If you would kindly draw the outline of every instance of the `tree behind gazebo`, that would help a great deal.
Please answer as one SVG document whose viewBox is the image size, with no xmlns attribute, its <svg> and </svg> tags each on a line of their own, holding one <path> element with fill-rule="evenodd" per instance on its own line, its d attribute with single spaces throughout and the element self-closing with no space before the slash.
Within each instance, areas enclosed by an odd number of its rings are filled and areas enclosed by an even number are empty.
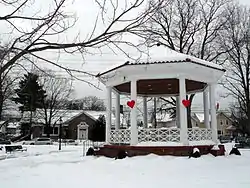
<svg viewBox="0 0 250 188">
<path fill-rule="evenodd" d="M 93 127 L 93 128 L 90 129 L 90 134 L 89 138 L 91 141 L 98 142 L 104 142 L 105 140 L 105 134 L 106 130 L 105 132 L 106 123 L 105 116 L 103 115 L 101 115 L 97 120 Z"/>
<path fill-rule="evenodd" d="M 220 60 L 218 59 L 225 51 L 218 44 L 218 37 L 223 25 L 225 22 L 224 18 L 226 7 L 233 1 L 229 0 L 224 0 L 220 1 L 216 0 L 199 1 L 195 0 L 177 0 L 173 1 L 166 1 L 149 20 L 142 29 L 144 31 L 137 34 L 145 39 L 149 46 L 151 46 L 158 43 L 178 52 L 191 55 L 199 58 L 217 63 Z M 176 100 L 173 98 L 161 98 L 168 106 L 170 113 L 176 112 L 171 107 L 176 107 Z M 187 109 L 188 128 L 191 128 L 191 104 Z M 195 94 L 192 94 L 186 97 L 192 102 Z"/>
</svg>

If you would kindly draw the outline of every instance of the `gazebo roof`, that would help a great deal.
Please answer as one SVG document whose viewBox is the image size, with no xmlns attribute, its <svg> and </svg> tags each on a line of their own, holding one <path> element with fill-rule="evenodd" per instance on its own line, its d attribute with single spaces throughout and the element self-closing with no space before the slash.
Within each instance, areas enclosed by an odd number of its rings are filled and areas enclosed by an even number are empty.
<svg viewBox="0 0 250 188">
<path fill-rule="evenodd" d="M 161 95 L 165 94 L 170 95 L 174 95 L 179 93 L 178 76 L 184 75 L 186 79 L 186 88 L 188 93 L 196 92 L 204 89 L 209 82 L 217 82 L 225 72 L 225 69 L 221 66 L 211 62 L 207 61 L 188 55 L 179 53 L 162 46 L 154 46 L 149 49 L 146 56 L 143 57 L 134 61 L 128 61 L 110 68 L 109 69 L 98 74 L 97 76 L 105 85 L 109 85 L 114 87 L 118 92 L 123 93 L 130 93 L 130 80 L 134 79 L 138 80 L 138 92 L 137 90 L 138 95 Z"/>
</svg>

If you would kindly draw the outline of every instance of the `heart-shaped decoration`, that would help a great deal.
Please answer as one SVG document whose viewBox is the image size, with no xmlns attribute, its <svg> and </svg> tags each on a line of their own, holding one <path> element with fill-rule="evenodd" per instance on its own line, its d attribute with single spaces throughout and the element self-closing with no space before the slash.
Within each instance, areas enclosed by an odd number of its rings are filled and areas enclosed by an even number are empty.
<svg viewBox="0 0 250 188">
<path fill-rule="evenodd" d="M 182 100 L 183 105 L 186 107 L 190 106 L 190 100 Z"/>
<path fill-rule="evenodd" d="M 129 101 L 128 100 L 127 105 L 131 108 L 133 108 L 135 104 L 135 101 L 133 100 Z"/>
</svg>

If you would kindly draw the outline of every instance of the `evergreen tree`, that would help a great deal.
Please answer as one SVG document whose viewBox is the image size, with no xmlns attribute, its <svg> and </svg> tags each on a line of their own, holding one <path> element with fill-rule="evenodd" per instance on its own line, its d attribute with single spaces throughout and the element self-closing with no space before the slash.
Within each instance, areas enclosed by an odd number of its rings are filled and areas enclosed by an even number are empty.
<svg viewBox="0 0 250 188">
<path fill-rule="evenodd" d="M 46 92 L 43 88 L 38 82 L 38 75 L 37 75 L 33 73 L 29 73 L 24 75 L 23 79 L 20 80 L 19 84 L 19 88 L 18 88 L 15 90 L 17 97 L 13 98 L 13 101 L 20 104 L 19 110 L 23 113 L 25 111 L 29 111 L 30 113 L 30 119 L 29 130 L 29 134 L 31 134 L 31 130 L 32 116 L 33 112 L 38 108 L 41 108 L 43 104 L 44 100 L 46 96 L 45 94 Z"/>
<path fill-rule="evenodd" d="M 92 129 L 90 132 L 91 132 L 90 137 L 89 139 L 93 141 L 97 141 L 101 142 L 105 141 L 105 135 L 106 129 L 105 131 L 106 123 L 105 116 L 103 115 L 101 115 L 97 120 Z"/>
</svg>

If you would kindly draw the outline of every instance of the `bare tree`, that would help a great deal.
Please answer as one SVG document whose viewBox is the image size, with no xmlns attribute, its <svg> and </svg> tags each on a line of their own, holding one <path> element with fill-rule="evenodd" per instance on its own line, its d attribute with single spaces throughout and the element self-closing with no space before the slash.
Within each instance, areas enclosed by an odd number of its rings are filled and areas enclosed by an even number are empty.
<svg viewBox="0 0 250 188">
<path fill-rule="evenodd" d="M 0 68 L 0 74 L 5 71 L 19 60 L 33 58 L 52 64 L 67 71 L 72 77 L 74 72 L 82 73 L 92 76 L 91 74 L 85 71 L 76 70 L 65 66 L 57 62 L 53 62 L 42 56 L 37 52 L 49 51 L 57 51 L 72 54 L 79 52 L 84 55 L 88 49 L 94 48 L 99 49 L 104 46 L 111 48 L 115 47 L 124 52 L 119 45 L 124 44 L 136 47 L 136 45 L 125 40 L 124 39 L 122 33 L 134 34 L 134 31 L 141 25 L 148 21 L 149 17 L 154 14 L 160 2 L 156 3 L 148 9 L 141 11 L 141 7 L 143 7 L 146 0 L 125 1 L 123 8 L 120 6 L 121 2 L 116 0 L 95 0 L 100 9 L 101 16 L 97 16 L 93 29 L 85 39 L 81 39 L 78 34 L 73 41 L 62 41 L 58 42 L 56 38 L 68 31 L 75 25 L 77 18 L 73 15 L 66 12 L 66 0 L 50 0 L 48 12 L 33 15 L 29 15 L 27 9 L 24 13 L 22 10 L 29 7 L 32 9 L 33 0 L 0 0 L 0 6 L 11 12 L 0 16 L 0 23 L 5 23 L 10 29 L 9 36 L 13 37 L 8 46 L 8 52 L 11 58 Z M 22 28 L 17 25 L 16 22 L 21 23 L 23 20 L 32 26 L 29 28 Z M 103 21 L 104 29 L 100 32 L 96 32 L 101 19 Z M 137 12 L 136 16 L 131 16 L 130 13 L 134 13 Z"/>
<path fill-rule="evenodd" d="M 226 52 L 218 43 L 218 36 L 225 22 L 223 18 L 226 6 L 232 1 L 230 0 L 220 0 L 222 1 L 214 0 L 174 0 L 162 4 L 160 8 L 143 27 L 144 32 L 138 33 L 139 36 L 144 38 L 148 44 L 149 47 L 156 44 L 156 43 L 167 47 L 178 52 L 188 54 L 203 59 L 216 62 L 220 60 L 219 57 Z M 188 127 L 191 127 L 191 104 L 187 109 Z M 163 100 L 169 105 L 173 106 L 177 103 L 174 98 L 168 99 L 160 98 Z M 195 95 L 191 94 L 190 96 L 187 96 L 191 103 Z"/>
<path fill-rule="evenodd" d="M 45 72 L 41 72 L 39 75 L 39 81 L 43 88 L 46 92 L 46 97 L 44 101 L 43 102 L 42 109 L 38 110 L 38 112 L 37 116 L 42 118 L 44 121 L 45 125 L 44 125 L 46 130 L 50 130 L 49 128 L 53 126 L 58 120 L 59 122 L 59 115 L 63 115 L 61 110 L 65 108 L 67 104 L 65 101 L 70 99 L 71 95 L 73 91 L 72 82 L 70 79 L 64 78 L 59 77 L 54 74 L 53 71 L 47 70 Z M 49 138 L 50 133 L 51 132 L 47 131 L 47 135 Z"/>
<path fill-rule="evenodd" d="M 236 3 L 229 6 L 226 15 L 226 19 L 227 21 L 222 34 L 221 35 L 221 47 L 227 51 L 226 57 L 225 68 L 227 69 L 227 73 L 224 80 L 223 79 L 222 85 L 229 91 L 228 95 L 232 96 L 235 101 L 232 105 L 232 112 L 235 124 L 241 131 L 250 135 L 250 76 L 249 78 L 250 72 L 250 7 L 242 6 Z"/>
<path fill-rule="evenodd" d="M 103 111 L 105 110 L 105 106 L 104 101 L 99 98 L 96 96 L 85 96 L 87 97 L 83 97 L 85 98 L 70 101 L 69 107 L 70 109 L 79 110 L 88 110 L 99 111 Z"/>
<path fill-rule="evenodd" d="M 13 70 L 14 66 L 10 66 L 8 69 L 0 73 L 0 119 L 2 119 L 2 113 L 8 102 L 13 96 L 15 93 L 14 89 L 18 79 L 18 77 L 13 75 Z M 9 54 L 6 54 L 6 50 L 4 46 L 0 46 L 0 69 L 6 61 L 7 59 L 8 61 L 8 57 L 5 57 Z"/>
</svg>

